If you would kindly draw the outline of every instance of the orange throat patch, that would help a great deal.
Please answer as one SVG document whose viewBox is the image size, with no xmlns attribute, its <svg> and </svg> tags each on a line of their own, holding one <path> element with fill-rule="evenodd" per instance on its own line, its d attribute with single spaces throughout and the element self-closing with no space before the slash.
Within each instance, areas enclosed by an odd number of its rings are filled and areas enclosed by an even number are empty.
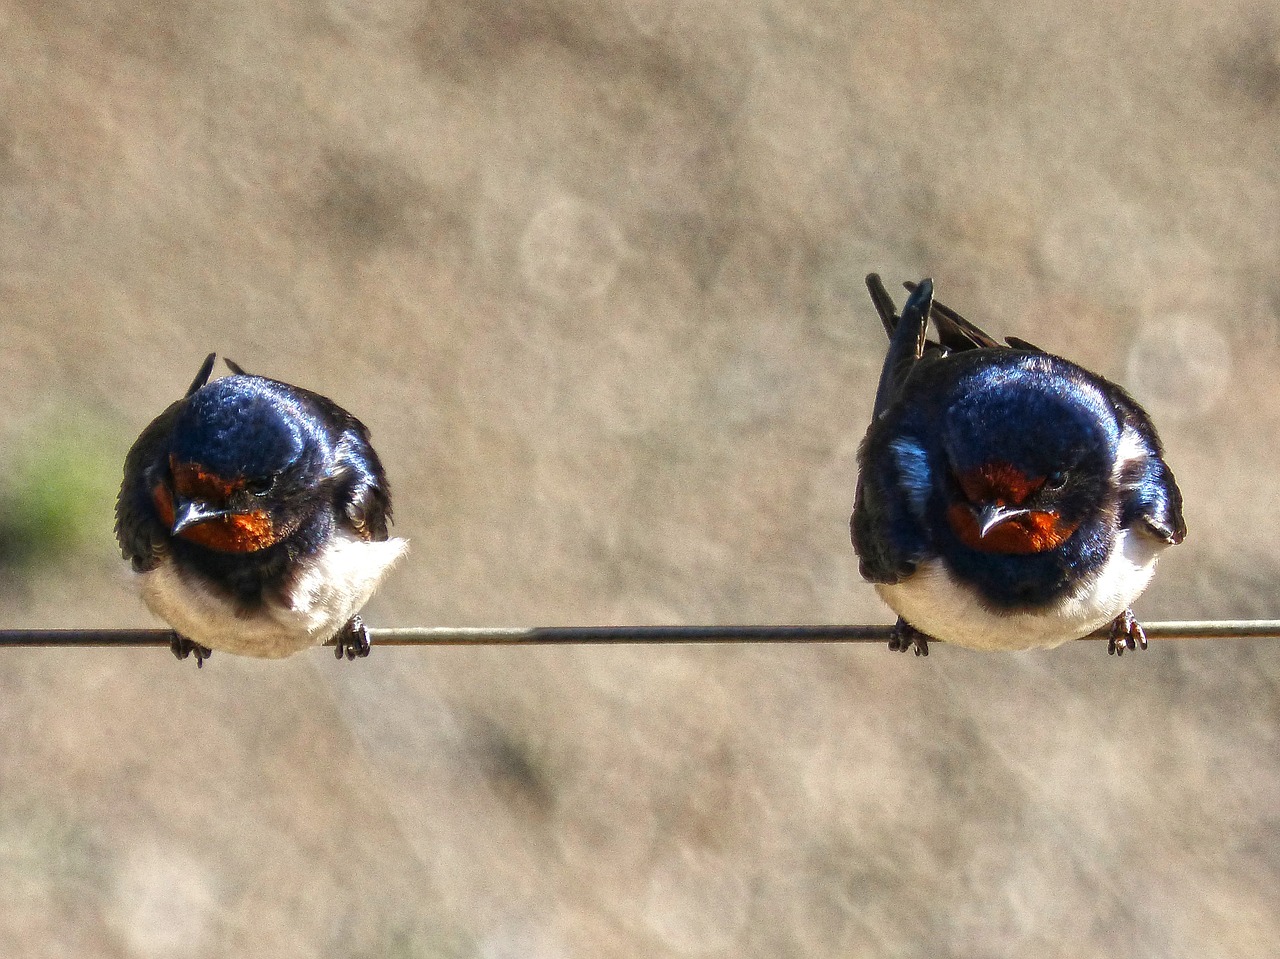
<svg viewBox="0 0 1280 959">
<path fill-rule="evenodd" d="M 183 529 L 177 535 L 189 541 L 216 551 L 234 553 L 249 553 L 274 545 L 280 538 L 268 513 L 261 509 L 246 513 L 229 515 L 201 522 Z M 172 493 L 162 482 L 153 488 L 152 495 L 153 502 L 162 521 L 168 527 L 172 527 L 175 515 Z"/>
<path fill-rule="evenodd" d="M 985 537 L 981 535 L 978 521 L 971 507 L 965 503 L 952 503 L 947 512 L 948 523 L 957 536 L 966 546 L 981 552 L 1017 555 L 1035 554 L 1051 550 L 1062 544 L 1075 532 L 1076 525 L 1063 523 L 1056 511 L 1034 511 L 1014 517 L 990 530 Z"/>
</svg>

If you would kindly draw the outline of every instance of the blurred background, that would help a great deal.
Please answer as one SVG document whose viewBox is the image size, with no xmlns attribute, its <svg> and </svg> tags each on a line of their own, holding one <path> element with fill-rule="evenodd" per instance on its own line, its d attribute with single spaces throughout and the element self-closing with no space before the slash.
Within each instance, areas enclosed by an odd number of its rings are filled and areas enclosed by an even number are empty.
<svg viewBox="0 0 1280 959">
<path fill-rule="evenodd" d="M 372 626 L 889 622 L 847 542 L 856 461 L 885 344 L 862 277 L 936 278 L 940 299 L 996 333 L 1021 336 L 1117 379 L 1150 406 L 1185 494 L 1189 541 L 1169 554 L 1137 613 L 1149 619 L 1277 616 L 1280 326 L 1280 11 L 1259 0 L 1164 3 L 571 0 L 331 0 L 321 3 L 6 0 L 0 16 L 0 620 L 11 627 L 152 626 L 111 535 L 123 454 L 146 423 L 184 390 L 208 350 L 329 395 L 367 422 L 393 480 L 397 526 L 413 550 L 367 611 Z M 0 954 L 29 957 L 391 957 L 395 959 L 1269 956 L 1280 934 L 1280 643 L 1163 643 L 1118 661 L 1093 642 L 1038 654 L 982 655 L 939 645 L 927 661 L 873 647 L 383 649 L 351 665 L 322 650 L 267 663 L 218 654 L 200 671 L 162 651 L 6 651 L 0 660 Z"/>
</svg>

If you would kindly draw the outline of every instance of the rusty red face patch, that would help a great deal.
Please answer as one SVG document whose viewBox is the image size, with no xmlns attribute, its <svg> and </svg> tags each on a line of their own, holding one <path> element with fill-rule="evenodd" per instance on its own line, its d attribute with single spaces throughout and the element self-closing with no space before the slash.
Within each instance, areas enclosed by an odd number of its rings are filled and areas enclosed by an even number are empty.
<svg viewBox="0 0 1280 959">
<path fill-rule="evenodd" d="M 175 513 L 172 495 L 168 488 L 163 482 L 155 486 L 152 491 L 152 500 L 161 519 L 165 526 L 171 528 L 175 519 Z"/>
<path fill-rule="evenodd" d="M 245 482 L 243 476 L 228 480 L 209 472 L 196 464 L 179 462 L 175 457 L 170 455 L 170 468 L 174 481 L 174 489 L 178 495 L 185 499 L 191 500 L 195 499 L 212 504 L 223 505 L 232 493 L 243 487 Z"/>
<path fill-rule="evenodd" d="M 182 530 L 179 535 L 192 542 L 222 552 L 245 553 L 267 548 L 278 541 L 270 517 L 265 511 L 257 510 L 250 513 L 233 514 L 199 523 Z"/>
<path fill-rule="evenodd" d="M 1031 477 L 1013 465 L 1002 462 L 987 463 L 956 478 L 968 501 L 974 504 L 992 503 L 1011 506 L 1020 506 L 1032 495 L 1042 487 L 1045 481 L 1045 477 Z"/>
<path fill-rule="evenodd" d="M 947 513 L 948 522 L 959 539 L 970 548 L 984 552 L 1017 555 L 1033 554 L 1052 550 L 1067 540 L 1075 531 L 1077 524 L 1064 523 L 1059 515 L 1052 511 L 1034 511 L 1014 517 L 989 530 L 985 537 L 981 535 L 978 519 L 968 504 L 956 503 L 950 506 Z"/>
<path fill-rule="evenodd" d="M 197 523 L 182 530 L 177 535 L 191 542 L 222 552 L 245 553 L 263 549 L 275 544 L 280 538 L 268 513 L 262 510 L 255 510 L 249 513 L 231 514 Z M 173 495 L 164 483 L 160 483 L 152 490 L 152 498 L 158 514 L 167 527 L 172 527 L 175 517 Z"/>
</svg>

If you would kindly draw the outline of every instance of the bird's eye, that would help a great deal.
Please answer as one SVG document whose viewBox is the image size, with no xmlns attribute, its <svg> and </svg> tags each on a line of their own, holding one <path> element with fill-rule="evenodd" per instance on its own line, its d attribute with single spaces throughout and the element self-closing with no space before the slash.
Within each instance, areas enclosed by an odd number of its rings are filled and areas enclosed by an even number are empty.
<svg viewBox="0 0 1280 959">
<path fill-rule="evenodd" d="M 245 490 L 251 494 L 258 496 L 264 495 L 270 490 L 273 481 L 273 477 L 260 477 L 247 479 L 244 485 Z"/>
<path fill-rule="evenodd" d="M 1068 474 L 1064 471 L 1056 471 L 1049 474 L 1045 479 L 1043 488 L 1048 491 L 1055 491 L 1060 490 L 1067 484 Z"/>
</svg>

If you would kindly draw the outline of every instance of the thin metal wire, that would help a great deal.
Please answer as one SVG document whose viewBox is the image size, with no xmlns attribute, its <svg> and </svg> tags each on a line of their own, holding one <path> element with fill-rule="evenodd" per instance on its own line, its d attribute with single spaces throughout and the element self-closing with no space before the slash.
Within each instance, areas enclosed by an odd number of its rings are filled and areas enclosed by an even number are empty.
<svg viewBox="0 0 1280 959">
<path fill-rule="evenodd" d="M 369 629 L 371 643 L 380 646 L 629 645 L 834 643 L 880 643 L 889 641 L 889 625 L 714 625 L 710 626 L 569 626 L 547 627 L 424 627 Z M 0 629 L 0 648 L 119 647 L 169 647 L 174 633 L 162 629 Z M 1148 638 L 1155 640 L 1280 639 L 1280 620 L 1248 620 L 1244 621 L 1172 621 L 1143 623 Z M 1100 631 L 1084 639 L 1105 639 L 1107 633 Z"/>
</svg>

